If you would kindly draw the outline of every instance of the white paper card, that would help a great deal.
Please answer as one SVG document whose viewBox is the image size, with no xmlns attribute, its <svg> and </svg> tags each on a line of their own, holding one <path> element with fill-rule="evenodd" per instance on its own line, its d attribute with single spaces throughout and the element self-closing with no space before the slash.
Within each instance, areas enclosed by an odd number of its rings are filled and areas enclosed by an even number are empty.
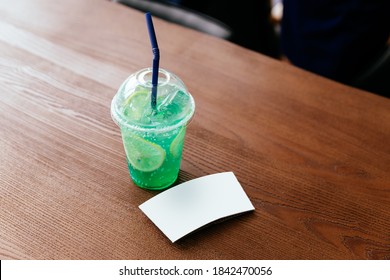
<svg viewBox="0 0 390 280">
<path fill-rule="evenodd" d="M 173 242 L 201 227 L 219 219 L 233 215 L 253 210 L 255 209 L 235 176 L 232 172 L 226 172 L 206 176 L 191 180 L 178 185 L 159 194 L 138 206 L 168 238 Z"/>
</svg>

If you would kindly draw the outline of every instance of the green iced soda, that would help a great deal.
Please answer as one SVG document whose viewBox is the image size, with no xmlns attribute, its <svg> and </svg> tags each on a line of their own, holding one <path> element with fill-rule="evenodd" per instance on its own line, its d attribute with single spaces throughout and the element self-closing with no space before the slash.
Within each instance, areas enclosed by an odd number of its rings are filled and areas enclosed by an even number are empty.
<svg viewBox="0 0 390 280">
<path fill-rule="evenodd" d="M 166 188 L 173 184 L 177 178 L 180 167 L 184 140 L 186 131 L 186 127 L 194 112 L 194 102 L 192 97 L 179 79 L 171 73 L 161 69 L 157 94 L 157 104 L 155 109 L 151 107 L 151 98 L 150 69 L 144 69 L 127 79 L 122 85 L 113 101 L 111 113 L 114 119 L 120 127 L 129 170 L 133 182 L 143 188 L 159 190 Z"/>
</svg>

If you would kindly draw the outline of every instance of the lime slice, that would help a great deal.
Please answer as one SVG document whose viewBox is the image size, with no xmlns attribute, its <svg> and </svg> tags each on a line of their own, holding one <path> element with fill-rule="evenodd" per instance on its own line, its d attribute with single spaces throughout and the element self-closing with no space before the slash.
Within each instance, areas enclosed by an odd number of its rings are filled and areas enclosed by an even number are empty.
<svg viewBox="0 0 390 280">
<path fill-rule="evenodd" d="M 134 120 L 140 120 L 143 115 L 146 108 L 148 108 L 150 101 L 150 94 L 148 90 L 146 89 L 140 88 L 142 89 L 138 89 L 125 100 L 123 105 L 124 109 L 124 113 L 129 119 Z"/>
<path fill-rule="evenodd" d="M 183 145 L 185 134 L 186 129 L 185 126 L 183 126 L 175 138 L 172 142 L 170 146 L 170 153 L 176 158 L 180 157 Z"/>
<path fill-rule="evenodd" d="M 164 149 L 160 146 L 135 135 L 125 136 L 124 140 L 126 153 L 128 159 L 133 168 L 143 172 L 150 172 L 155 170 L 159 168 L 163 163 L 166 157 L 166 153 Z"/>
</svg>

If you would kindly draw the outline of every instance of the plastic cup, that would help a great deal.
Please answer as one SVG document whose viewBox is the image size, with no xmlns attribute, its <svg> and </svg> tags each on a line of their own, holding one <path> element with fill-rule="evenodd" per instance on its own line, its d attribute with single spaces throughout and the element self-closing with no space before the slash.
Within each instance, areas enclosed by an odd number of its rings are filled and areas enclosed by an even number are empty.
<svg viewBox="0 0 390 280">
<path fill-rule="evenodd" d="M 114 121 L 120 128 L 130 174 L 134 183 L 143 189 L 160 190 L 170 187 L 176 180 L 179 172 L 186 129 L 195 111 L 195 102 L 182 81 L 175 75 L 163 69 L 159 69 L 157 93 L 157 102 L 155 110 L 151 105 L 152 81 L 152 68 L 145 68 L 129 76 L 120 87 L 111 104 L 111 114 Z"/>
</svg>

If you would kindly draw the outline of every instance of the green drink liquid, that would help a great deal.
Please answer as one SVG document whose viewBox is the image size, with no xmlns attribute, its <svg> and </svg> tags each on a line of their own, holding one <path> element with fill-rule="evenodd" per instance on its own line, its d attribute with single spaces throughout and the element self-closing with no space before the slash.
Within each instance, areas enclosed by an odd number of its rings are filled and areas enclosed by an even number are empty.
<svg viewBox="0 0 390 280">
<path fill-rule="evenodd" d="M 177 178 L 180 165 L 184 140 L 185 126 L 181 128 L 162 134 L 158 137 L 146 135 L 142 138 L 139 136 L 132 133 L 123 133 L 123 140 L 125 144 L 125 148 L 128 165 L 132 179 L 138 186 L 147 188 L 162 189 L 171 185 Z"/>
<path fill-rule="evenodd" d="M 180 80 L 172 74 L 161 69 L 162 75 L 158 88 L 157 99 L 157 105 L 154 110 L 151 106 L 151 86 L 149 82 L 149 69 L 145 69 L 128 78 L 122 85 L 113 101 L 112 108 L 112 116 L 120 127 L 129 170 L 133 182 L 143 188 L 158 190 L 166 188 L 173 184 L 176 180 L 179 172 L 186 129 L 187 124 L 194 112 L 194 101 Z"/>
</svg>

